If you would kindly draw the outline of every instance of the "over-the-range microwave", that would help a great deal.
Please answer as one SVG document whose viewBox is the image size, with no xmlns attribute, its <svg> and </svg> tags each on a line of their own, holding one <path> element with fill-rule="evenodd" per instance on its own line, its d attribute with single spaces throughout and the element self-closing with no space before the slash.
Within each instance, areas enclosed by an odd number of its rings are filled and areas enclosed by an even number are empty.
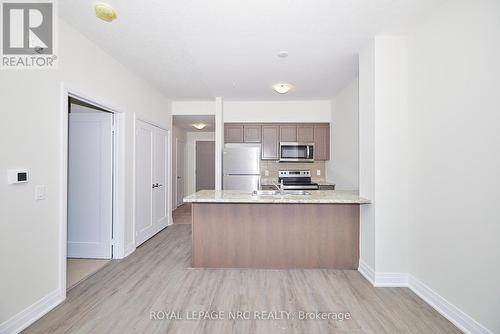
<svg viewBox="0 0 500 334">
<path fill-rule="evenodd" d="M 279 147 L 279 162 L 314 162 L 314 143 L 285 142 L 280 142 Z"/>
</svg>

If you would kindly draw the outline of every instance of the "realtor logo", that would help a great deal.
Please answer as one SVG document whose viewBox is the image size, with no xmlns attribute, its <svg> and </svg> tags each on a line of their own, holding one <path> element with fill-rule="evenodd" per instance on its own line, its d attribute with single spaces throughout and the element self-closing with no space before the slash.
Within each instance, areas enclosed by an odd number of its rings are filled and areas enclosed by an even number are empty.
<svg viewBox="0 0 500 334">
<path fill-rule="evenodd" d="M 57 57 L 54 53 L 55 48 L 54 27 L 54 3 L 51 1 L 39 2 L 2 2 L 2 68 L 55 68 Z"/>
</svg>

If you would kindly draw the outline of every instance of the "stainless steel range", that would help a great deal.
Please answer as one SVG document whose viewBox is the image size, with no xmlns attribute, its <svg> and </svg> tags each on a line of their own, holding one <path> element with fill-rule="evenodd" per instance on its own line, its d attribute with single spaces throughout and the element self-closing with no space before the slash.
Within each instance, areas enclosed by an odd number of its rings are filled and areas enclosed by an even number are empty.
<svg viewBox="0 0 500 334">
<path fill-rule="evenodd" d="M 310 170 L 285 170 L 278 172 L 279 180 L 278 178 L 279 183 L 283 182 L 283 190 L 318 190 L 320 186 L 316 183 L 311 182 L 311 174 Z"/>
</svg>

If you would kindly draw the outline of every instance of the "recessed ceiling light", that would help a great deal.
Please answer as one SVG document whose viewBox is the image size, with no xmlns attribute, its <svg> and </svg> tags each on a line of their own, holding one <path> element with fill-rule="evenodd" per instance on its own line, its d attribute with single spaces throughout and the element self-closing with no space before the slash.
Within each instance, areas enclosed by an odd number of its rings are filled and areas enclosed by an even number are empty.
<svg viewBox="0 0 500 334">
<path fill-rule="evenodd" d="M 284 94 L 289 92 L 293 87 L 291 84 L 285 83 L 276 83 L 278 84 L 274 84 L 272 87 L 275 91 L 281 94 Z"/>
<path fill-rule="evenodd" d="M 199 130 L 200 130 L 206 127 L 207 125 L 207 124 L 200 122 L 192 124 L 192 126 Z"/>
<path fill-rule="evenodd" d="M 281 51 L 276 55 L 281 58 L 284 58 L 288 57 L 289 54 L 288 51 Z"/>
<path fill-rule="evenodd" d="M 105 3 L 98 3 L 94 6 L 96 17 L 97 17 L 105 21 L 110 22 L 116 19 L 117 17 L 117 13 L 115 9 L 110 5 Z"/>
</svg>

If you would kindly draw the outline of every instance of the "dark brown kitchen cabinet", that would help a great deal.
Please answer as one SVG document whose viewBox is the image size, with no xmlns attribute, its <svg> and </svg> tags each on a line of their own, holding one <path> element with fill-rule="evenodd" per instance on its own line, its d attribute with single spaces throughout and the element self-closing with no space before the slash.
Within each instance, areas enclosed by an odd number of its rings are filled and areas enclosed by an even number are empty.
<svg viewBox="0 0 500 334">
<path fill-rule="evenodd" d="M 306 143 L 310 143 L 314 142 L 314 125 L 310 124 L 298 124 L 297 127 L 297 142 Z"/>
<path fill-rule="evenodd" d="M 279 125 L 262 125 L 262 150 L 261 148 L 262 155 L 262 159 L 267 160 L 278 160 L 278 150 L 280 133 L 280 129 Z"/>
<path fill-rule="evenodd" d="M 279 126 L 280 136 L 280 141 L 283 142 L 297 142 L 297 125 L 295 124 L 283 124 Z"/>
<path fill-rule="evenodd" d="M 315 159 L 317 161 L 324 161 L 330 159 L 330 128 L 328 123 L 323 124 L 318 124 L 314 125 L 314 129 Z"/>
<path fill-rule="evenodd" d="M 242 143 L 244 140 L 244 129 L 242 124 L 225 124 L 224 128 L 225 130 L 224 136 L 226 144 L 227 143 Z"/>
<path fill-rule="evenodd" d="M 261 141 L 261 125 L 257 124 L 246 124 L 244 125 L 243 126 L 244 138 L 244 142 L 247 143 L 260 143 Z"/>
</svg>

